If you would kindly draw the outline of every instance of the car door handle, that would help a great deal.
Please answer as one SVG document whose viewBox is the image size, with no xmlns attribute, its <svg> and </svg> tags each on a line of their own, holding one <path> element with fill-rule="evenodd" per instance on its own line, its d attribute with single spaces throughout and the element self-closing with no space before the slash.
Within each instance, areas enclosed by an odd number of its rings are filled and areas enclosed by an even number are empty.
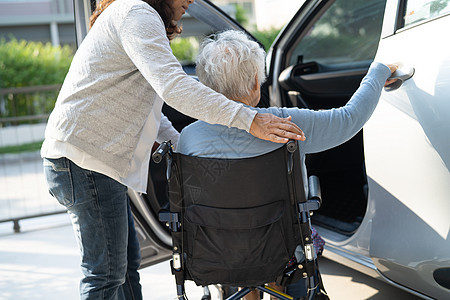
<svg viewBox="0 0 450 300">
<path fill-rule="evenodd" d="M 396 81 L 389 85 L 385 87 L 384 88 L 385 91 L 390 92 L 388 91 L 393 91 L 399 88 L 403 83 L 405 81 L 409 79 L 414 75 L 415 71 L 416 70 L 412 67 L 405 67 L 405 66 L 398 68 L 388 79 L 388 80 L 392 80 L 397 79 Z"/>
</svg>

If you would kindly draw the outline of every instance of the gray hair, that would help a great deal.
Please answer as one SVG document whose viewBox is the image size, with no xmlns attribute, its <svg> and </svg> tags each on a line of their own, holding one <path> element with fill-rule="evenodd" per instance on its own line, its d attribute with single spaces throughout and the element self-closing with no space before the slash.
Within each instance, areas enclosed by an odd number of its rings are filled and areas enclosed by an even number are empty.
<svg viewBox="0 0 450 300">
<path fill-rule="evenodd" d="M 248 95 L 254 86 L 256 74 L 260 85 L 265 79 L 264 67 L 265 65 L 265 52 L 258 43 L 249 39 L 247 35 L 240 31 L 229 30 L 215 35 L 204 40 L 201 46 L 196 62 L 196 71 L 200 82 L 231 99 L 238 100 Z"/>
</svg>

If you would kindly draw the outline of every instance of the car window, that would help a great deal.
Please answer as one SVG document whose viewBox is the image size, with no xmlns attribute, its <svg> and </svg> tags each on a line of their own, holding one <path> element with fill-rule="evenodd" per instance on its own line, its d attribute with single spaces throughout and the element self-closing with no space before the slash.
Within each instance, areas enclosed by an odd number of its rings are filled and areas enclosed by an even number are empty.
<svg viewBox="0 0 450 300">
<path fill-rule="evenodd" d="M 373 60 L 376 54 L 378 42 L 380 37 L 385 5 L 386 0 L 336 0 L 310 28 L 308 33 L 301 40 L 292 52 L 289 60 L 291 65 L 296 63 L 301 60 L 305 62 L 315 61 L 321 64 L 336 64 L 349 63 L 361 61 Z"/>
<path fill-rule="evenodd" d="M 417 23 L 441 16 L 450 13 L 450 0 L 435 0 L 431 1 L 415 0 L 407 0 L 403 16 L 404 20 L 404 27 Z"/>
</svg>

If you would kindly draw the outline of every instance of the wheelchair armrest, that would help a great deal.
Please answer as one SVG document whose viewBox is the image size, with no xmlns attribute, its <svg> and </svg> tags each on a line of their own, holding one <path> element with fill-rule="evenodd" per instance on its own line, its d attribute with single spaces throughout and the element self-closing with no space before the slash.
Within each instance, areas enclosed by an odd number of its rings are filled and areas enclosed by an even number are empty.
<svg viewBox="0 0 450 300">
<path fill-rule="evenodd" d="M 159 221 L 164 222 L 165 222 L 167 227 L 173 232 L 178 232 L 180 229 L 180 225 L 179 214 L 177 213 L 173 213 L 167 210 L 161 210 L 159 213 Z"/>
<path fill-rule="evenodd" d="M 152 158 L 155 163 L 160 163 L 165 155 L 167 154 L 171 154 L 172 148 L 172 144 L 170 140 L 162 143 L 160 145 L 157 149 L 152 155 Z"/>
<path fill-rule="evenodd" d="M 308 200 L 314 200 L 318 201 L 321 206 L 322 201 L 321 194 L 320 181 L 318 177 L 314 175 L 308 177 L 308 190 L 309 191 L 308 196 Z"/>
</svg>

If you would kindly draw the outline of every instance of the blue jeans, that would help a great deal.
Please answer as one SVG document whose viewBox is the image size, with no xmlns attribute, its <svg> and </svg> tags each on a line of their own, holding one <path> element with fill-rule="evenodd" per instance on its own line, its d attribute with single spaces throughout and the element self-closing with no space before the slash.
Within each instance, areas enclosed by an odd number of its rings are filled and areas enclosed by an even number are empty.
<svg viewBox="0 0 450 300">
<path fill-rule="evenodd" d="M 48 184 L 50 193 L 66 208 L 71 219 L 82 257 L 81 267 L 84 277 L 80 283 L 80 299 L 142 299 L 141 287 L 139 280 L 138 268 L 140 264 L 140 252 L 139 243 L 135 229 L 127 193 L 127 187 L 105 175 L 81 168 L 65 157 L 57 159 L 44 159 L 44 171 Z"/>
</svg>

